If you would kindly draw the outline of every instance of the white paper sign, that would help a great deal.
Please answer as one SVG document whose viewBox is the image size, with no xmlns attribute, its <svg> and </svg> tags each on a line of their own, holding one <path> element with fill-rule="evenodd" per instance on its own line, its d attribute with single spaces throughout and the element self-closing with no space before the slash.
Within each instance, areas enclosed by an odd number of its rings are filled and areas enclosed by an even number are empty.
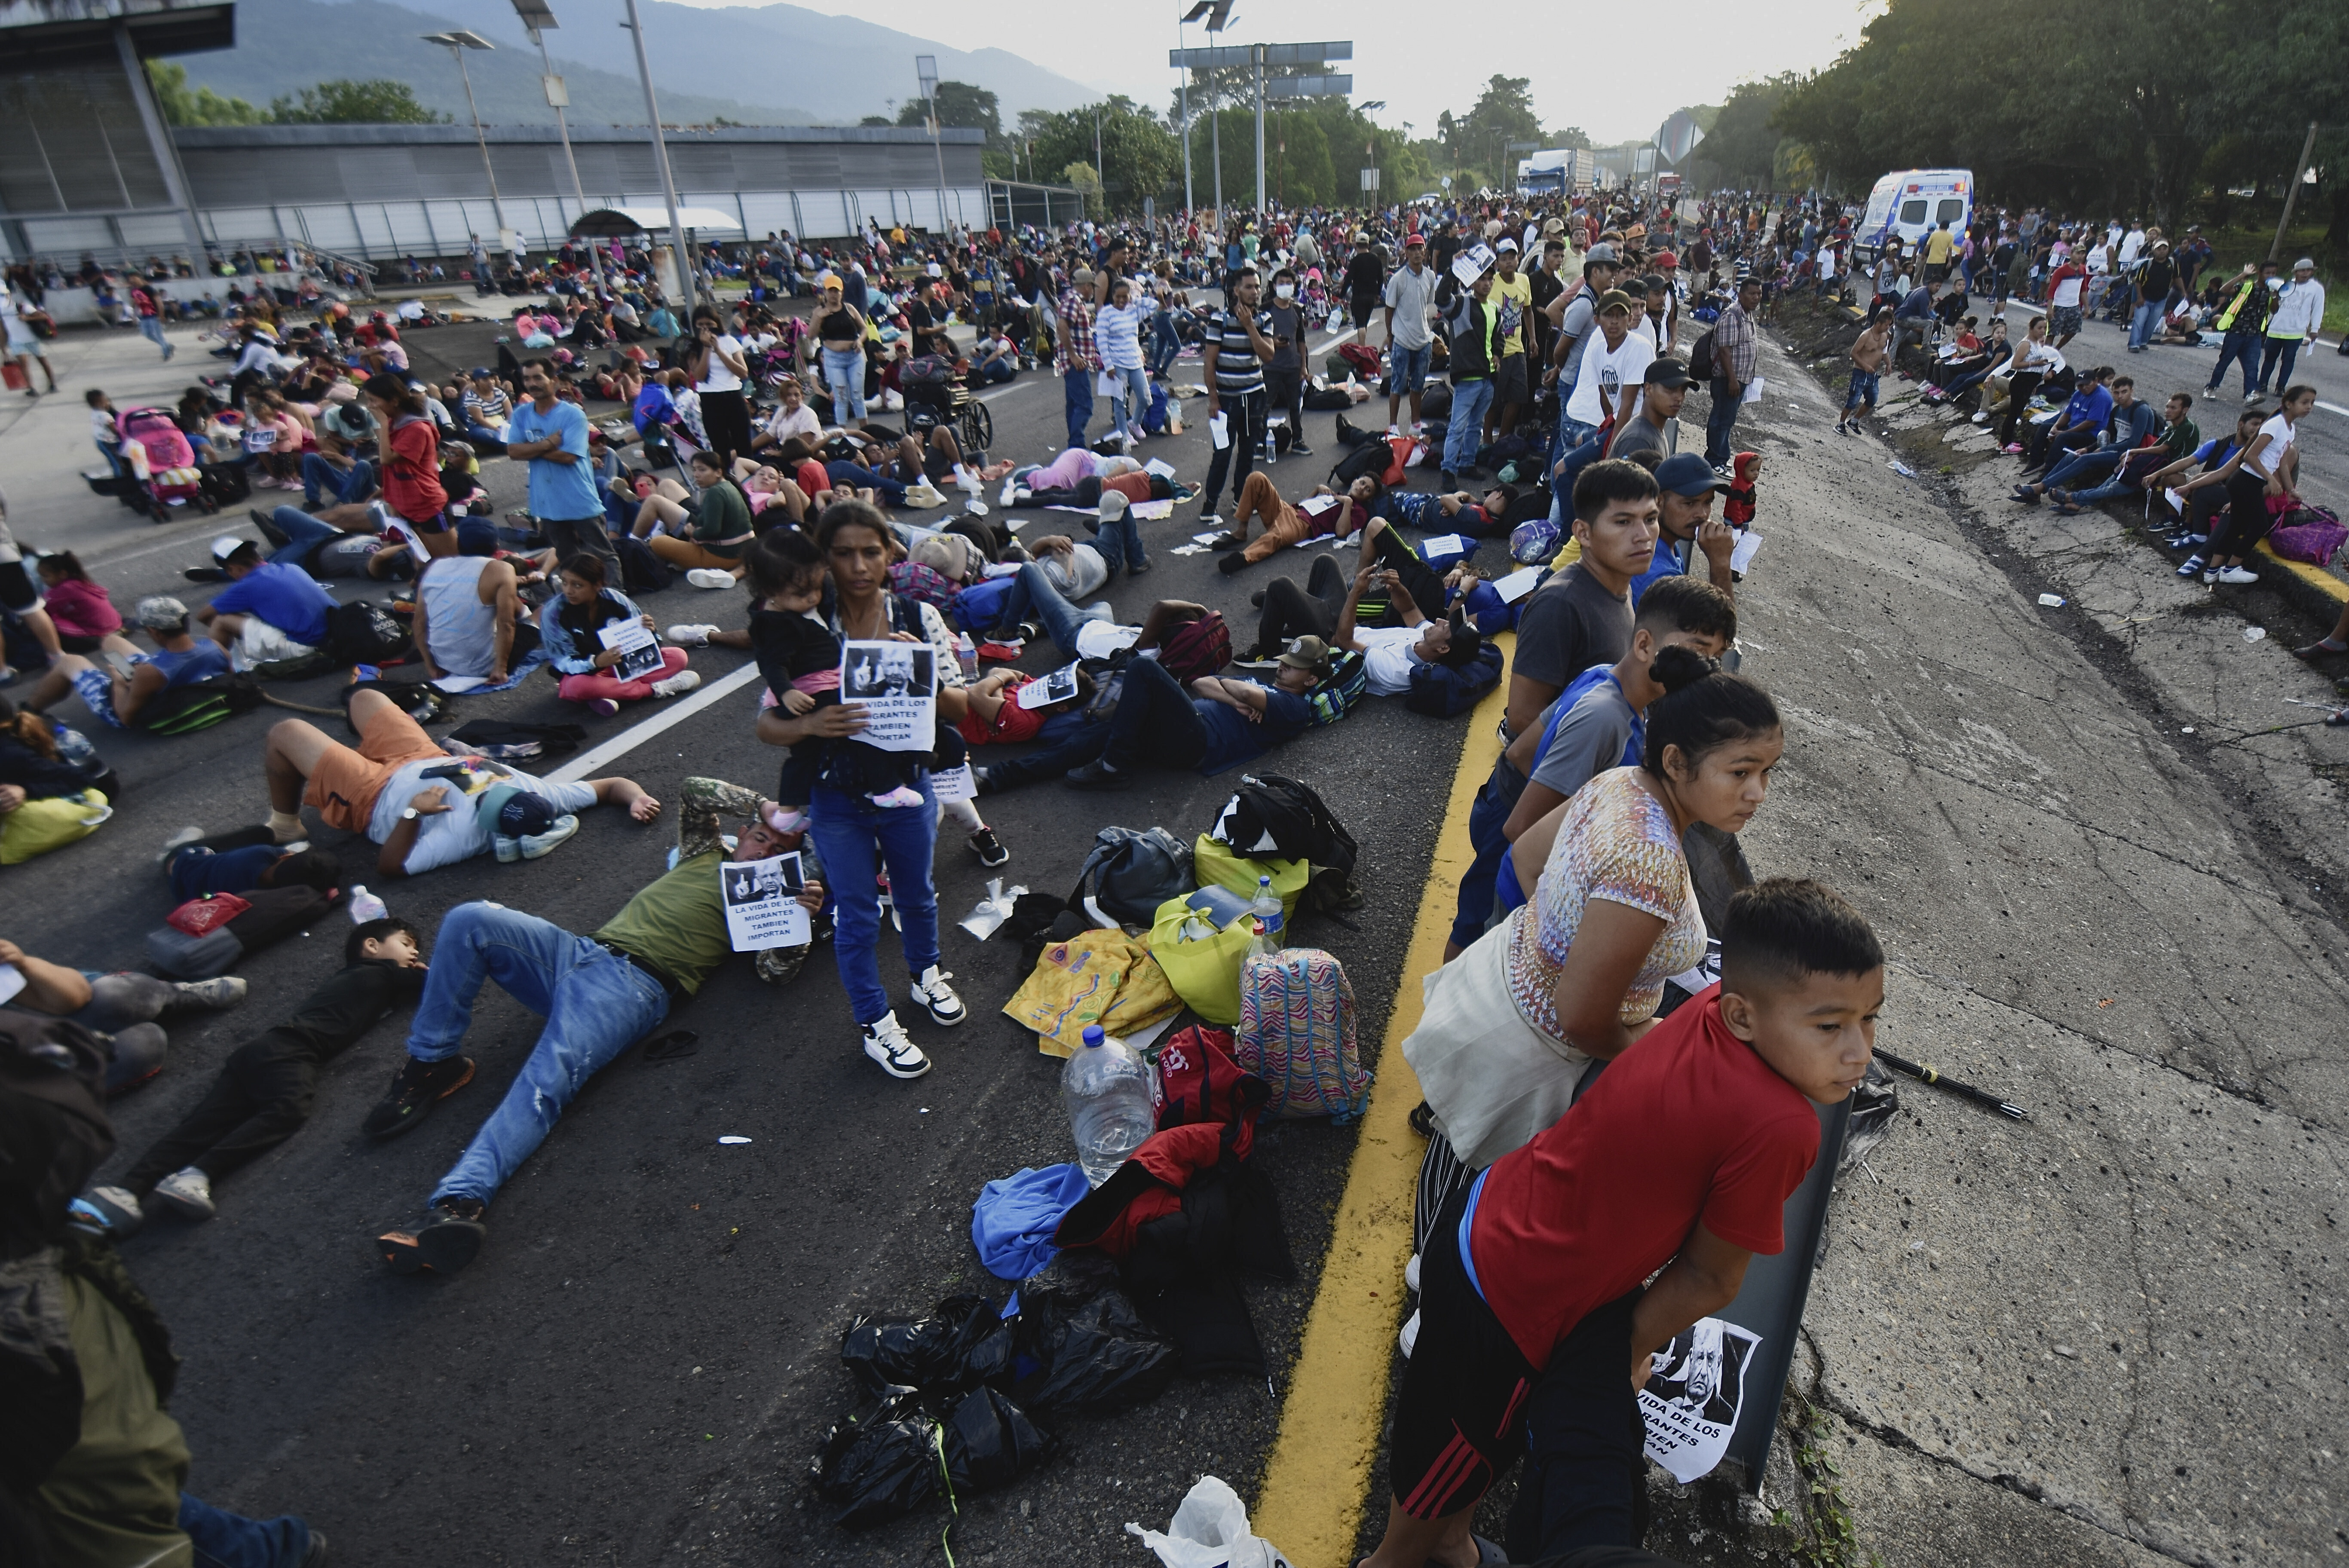
<svg viewBox="0 0 2349 1568">
<path fill-rule="evenodd" d="M 4 1004 L 22 991 L 27 984 L 25 975 L 12 963 L 0 963 L 0 1004 Z"/>
<path fill-rule="evenodd" d="M 1707 1316 L 1682 1332 L 1653 1357 L 1650 1382 L 1637 1393 L 1645 1428 L 1644 1452 L 1684 1485 L 1712 1471 L 1718 1464 L 1735 1428 L 1744 1395 L 1744 1369 L 1761 1338 L 1743 1327 Z"/>
<path fill-rule="evenodd" d="M 1162 459 L 1153 458 L 1145 462 L 1143 467 L 1144 471 L 1171 480 L 1175 477 L 1176 471 L 1173 465 Z"/>
<path fill-rule="evenodd" d="M 1420 551 L 1423 559 L 1432 559 L 1439 554 L 1466 555 L 1474 552 L 1474 544 L 1463 535 L 1454 533 L 1430 538 L 1423 542 Z"/>
<path fill-rule="evenodd" d="M 618 650 L 624 655 L 618 663 L 603 672 L 613 678 L 628 682 L 663 669 L 664 660 L 657 636 L 640 620 L 634 618 L 605 624 L 598 629 L 598 637 L 606 650 Z"/>
<path fill-rule="evenodd" d="M 887 641 L 851 641 L 843 643 L 840 689 L 843 704 L 861 704 L 870 723 L 855 738 L 881 749 L 895 751 L 929 751 L 936 745 L 936 679 L 934 651 L 926 644 Z"/>
<path fill-rule="evenodd" d="M 937 801 L 947 802 L 974 799 L 978 791 L 970 765 L 966 763 L 954 769 L 933 771 L 930 775 L 930 782 L 934 797 Z"/>
<path fill-rule="evenodd" d="M 752 952 L 806 944 L 812 937 L 808 911 L 795 901 L 804 883 L 801 855 L 793 851 L 755 862 L 722 861 L 718 869 L 730 944 L 734 952 Z"/>
<path fill-rule="evenodd" d="M 1741 531 L 1732 552 L 1730 562 L 1733 572 L 1742 574 L 1748 570 L 1763 542 L 1763 537 L 1749 528 Z"/>
<path fill-rule="evenodd" d="M 1741 405 L 1756 405 L 1760 403 L 1766 378 L 1757 374 L 1746 386 L 1740 400 Z"/>
<path fill-rule="evenodd" d="M 1531 564 L 1495 581 L 1493 585 L 1505 603 L 1513 603 L 1533 592 L 1540 581 L 1543 567 Z"/>
<path fill-rule="evenodd" d="M 1078 695 L 1078 664 L 1072 663 L 1026 683 L 1019 687 L 1017 701 L 1020 709 L 1032 711 L 1055 703 L 1071 699 Z"/>
<path fill-rule="evenodd" d="M 1495 253 L 1489 245 L 1480 242 L 1456 253 L 1452 265 L 1454 274 L 1463 285 L 1470 285 L 1495 263 Z"/>
<path fill-rule="evenodd" d="M 1214 449 L 1220 451 L 1230 445 L 1230 434 L 1227 416 L 1219 411 L 1208 419 L 1208 428 Z"/>
</svg>

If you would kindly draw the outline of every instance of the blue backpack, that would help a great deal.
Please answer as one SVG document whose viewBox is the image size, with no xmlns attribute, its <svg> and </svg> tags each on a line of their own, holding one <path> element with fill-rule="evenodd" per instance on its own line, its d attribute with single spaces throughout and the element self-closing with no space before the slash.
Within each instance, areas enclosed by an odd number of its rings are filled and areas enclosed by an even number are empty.
<svg viewBox="0 0 2349 1568">
<path fill-rule="evenodd" d="M 1405 706 L 1412 711 L 1435 717 L 1453 717 L 1469 711 L 1500 679 L 1505 665 L 1499 649 L 1489 642 L 1480 647 L 1475 658 L 1466 666 L 1413 663 L 1410 674 L 1410 688 L 1404 697 Z"/>
<path fill-rule="evenodd" d="M 952 616 L 964 630 L 984 640 L 999 617 L 1003 602 L 1010 592 L 1014 577 L 1005 576 L 983 580 L 962 588 L 955 596 L 951 609 Z"/>
</svg>

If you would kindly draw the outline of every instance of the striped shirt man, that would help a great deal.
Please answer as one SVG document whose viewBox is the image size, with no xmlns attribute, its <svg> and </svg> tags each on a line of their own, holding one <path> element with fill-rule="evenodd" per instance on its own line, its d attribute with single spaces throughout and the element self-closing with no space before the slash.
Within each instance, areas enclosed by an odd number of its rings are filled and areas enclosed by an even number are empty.
<svg viewBox="0 0 2349 1568">
<path fill-rule="evenodd" d="M 1233 397 L 1264 389 L 1263 366 L 1251 342 L 1243 315 L 1228 309 L 1217 313 L 1211 321 L 1211 330 L 1217 337 L 1216 389 L 1218 397 Z M 1259 335 L 1268 336 L 1271 329 L 1268 313 L 1259 310 L 1254 313 Z"/>
</svg>

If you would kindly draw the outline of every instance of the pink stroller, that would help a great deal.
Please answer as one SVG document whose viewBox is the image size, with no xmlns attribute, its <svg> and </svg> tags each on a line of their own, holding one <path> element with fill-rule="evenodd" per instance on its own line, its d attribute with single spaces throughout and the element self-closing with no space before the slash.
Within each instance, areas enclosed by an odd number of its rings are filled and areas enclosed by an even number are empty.
<svg viewBox="0 0 2349 1568">
<path fill-rule="evenodd" d="M 192 506 L 208 515 L 217 510 L 202 490 L 202 475 L 186 436 L 166 409 L 148 407 L 125 410 L 117 422 L 122 438 L 121 456 L 143 490 L 150 517 L 159 522 L 166 520 L 171 508 Z"/>
</svg>

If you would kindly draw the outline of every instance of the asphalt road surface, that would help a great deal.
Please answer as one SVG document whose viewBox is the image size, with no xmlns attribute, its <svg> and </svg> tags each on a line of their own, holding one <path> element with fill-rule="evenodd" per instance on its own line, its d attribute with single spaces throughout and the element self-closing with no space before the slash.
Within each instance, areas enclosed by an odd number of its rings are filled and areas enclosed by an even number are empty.
<svg viewBox="0 0 2349 1568">
<path fill-rule="evenodd" d="M 221 1216 L 199 1227 L 156 1216 L 125 1250 L 188 1357 L 174 1406 L 197 1455 L 191 1490 L 245 1512 L 302 1511 L 351 1563 L 905 1563 L 935 1547 L 942 1515 L 849 1535 L 823 1521 L 802 1480 L 828 1428 L 856 1403 L 836 1348 L 856 1314 L 910 1315 L 958 1291 L 1009 1292 L 981 1270 L 968 1239 L 969 1204 L 988 1179 L 1072 1158 L 1053 1060 L 998 1010 L 1018 985 L 1016 944 L 978 942 L 957 927 L 988 877 L 949 827 L 937 859 L 944 957 L 972 1012 L 958 1030 L 911 1026 L 936 1068 L 908 1085 L 868 1062 L 827 948 L 781 991 L 731 963 L 671 1023 L 700 1033 L 697 1056 L 649 1065 L 633 1049 L 598 1077 L 492 1207 L 487 1251 L 459 1278 L 393 1277 L 369 1251 L 376 1232 L 410 1218 L 524 1060 L 537 1020 L 491 986 L 468 1045 L 481 1075 L 411 1135 L 375 1147 L 357 1130 L 402 1057 L 402 1014 L 326 1070 L 313 1122 L 287 1146 L 220 1184 Z M 1061 1456 L 1009 1492 L 965 1502 L 953 1541 L 957 1561 L 1092 1564 L 1128 1552 L 1126 1520 L 1160 1526 L 1200 1473 L 1250 1488 L 1278 1416 L 1266 1382 L 1184 1380 L 1146 1409 L 1066 1425 Z M 97 736 L 129 786 L 116 820 L 89 841 L 6 872 L 1 933 L 43 956 L 98 968 L 133 966 L 171 903 L 152 857 L 182 823 L 217 830 L 263 820 L 262 712 L 184 738 Z M 1313 782 L 1361 841 L 1367 904 L 1344 925 L 1306 923 L 1299 937 L 1335 951 L 1356 979 L 1363 1039 L 1379 1040 L 1464 727 L 1380 699 L 1282 751 L 1277 766 Z M 26 544 L 78 547 L 120 606 L 159 591 L 199 603 L 212 590 L 179 580 L 222 526 L 256 537 L 239 514 L 154 528 L 79 491 L 82 386 L 150 397 L 185 383 L 193 348 L 165 369 L 142 342 L 73 336 L 55 347 L 68 395 L 20 409 L 5 449 L 16 531 Z M 601 809 L 550 859 L 505 868 L 484 859 L 387 886 L 372 876 L 373 846 L 323 829 L 316 839 L 428 934 L 451 905 L 482 897 L 589 932 L 661 872 L 675 819 L 641 828 Z M 1066 892 L 1099 826 L 1162 824 L 1187 839 L 1209 826 L 1237 776 L 1162 775 L 1108 797 L 1046 785 L 979 802 L 1013 855 L 1001 875 L 1040 892 Z M 222 1058 L 334 968 L 347 925 L 340 915 L 241 966 L 253 995 L 233 1013 L 171 1017 L 172 1054 L 161 1078 L 116 1105 L 120 1169 L 202 1094 Z M 1276 1178 L 1300 1277 L 1248 1292 L 1278 1380 L 1285 1377 L 1353 1140 L 1350 1130 L 1303 1122 L 1269 1130 L 1257 1156 Z M 754 741 L 755 683 L 681 722 L 610 765 L 667 800 L 696 772 L 772 789 L 781 753 Z M 1156 571 L 1106 591 L 1123 618 L 1165 594 L 1220 607 L 1243 645 L 1254 634 L 1247 594 L 1282 568 L 1302 574 L 1311 550 L 1226 578 L 1210 554 L 1167 554 L 1198 528 L 1191 507 L 1144 529 Z M 1062 390 L 1046 372 L 992 393 L 999 455 L 1047 461 L 1062 444 Z M 537 676 L 509 695 L 460 700 L 457 714 L 586 722 L 597 743 L 657 714 L 655 703 L 590 719 Z M 680 585 L 644 601 L 658 621 L 744 624 L 745 596 Z M 419 371 L 490 357 L 483 327 L 413 334 Z M 1323 478 L 1337 449 L 1327 415 L 1309 417 L 1319 456 L 1274 470 L 1292 496 Z M 1203 421 L 1148 447 L 1197 481 L 1207 461 Z M 522 504 L 522 465 L 491 459 L 483 476 L 501 511 Z M 335 677 L 272 686 L 295 701 L 332 707 Z M 691 665 L 713 681 L 743 655 L 703 648 Z M 1030 512 L 1029 537 L 1081 519 Z M 885 934 L 882 972 L 895 989 L 903 968 Z"/>
</svg>

